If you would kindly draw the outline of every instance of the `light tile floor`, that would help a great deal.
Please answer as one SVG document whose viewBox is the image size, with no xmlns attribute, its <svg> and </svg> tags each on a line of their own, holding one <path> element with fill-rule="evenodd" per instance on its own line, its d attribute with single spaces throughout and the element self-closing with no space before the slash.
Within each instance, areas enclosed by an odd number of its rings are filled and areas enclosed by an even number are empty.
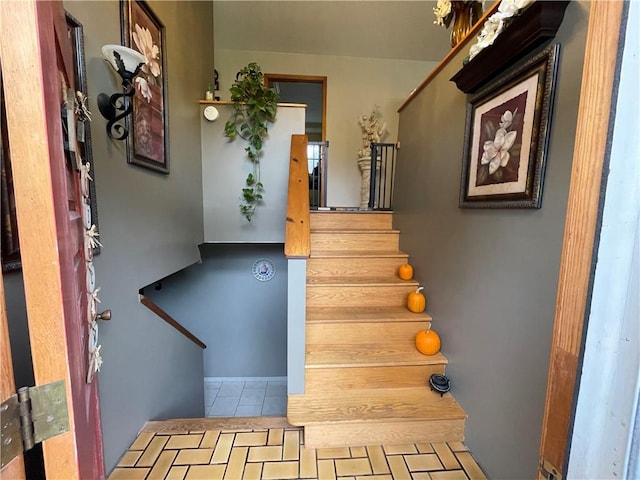
<svg viewBox="0 0 640 480">
<path fill-rule="evenodd" d="M 173 420 L 147 423 L 135 441 L 122 457 L 118 465 L 110 475 L 109 480 L 143 479 L 212 480 L 274 480 L 297 479 L 334 480 L 486 480 L 486 476 L 462 442 L 314 449 L 305 447 L 303 429 L 288 424 L 285 418 L 235 418 L 221 418 Z"/>
<path fill-rule="evenodd" d="M 238 380 L 206 379 L 205 384 L 205 412 L 207 417 L 243 417 L 266 416 L 281 416 L 286 414 L 287 396 L 287 384 L 285 379 L 269 380 Z"/>
</svg>

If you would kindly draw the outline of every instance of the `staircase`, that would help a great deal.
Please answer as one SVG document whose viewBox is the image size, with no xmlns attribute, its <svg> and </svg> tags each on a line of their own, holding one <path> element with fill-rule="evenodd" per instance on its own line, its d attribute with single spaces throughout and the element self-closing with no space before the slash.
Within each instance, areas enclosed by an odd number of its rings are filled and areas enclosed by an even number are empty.
<svg viewBox="0 0 640 480">
<path fill-rule="evenodd" d="M 418 314 L 408 311 L 405 306 L 407 295 L 417 287 L 417 282 L 400 280 L 397 274 L 398 267 L 407 261 L 408 255 L 399 251 L 399 232 L 392 229 L 392 212 L 311 212 L 311 251 L 307 266 L 307 295 L 305 393 L 301 395 L 290 395 L 288 401 L 288 419 L 291 424 L 305 427 L 305 446 L 313 448 L 355 446 L 363 445 L 444 442 L 463 440 L 466 414 L 449 393 L 442 396 L 428 389 L 428 378 L 433 373 L 444 373 L 447 361 L 444 355 L 424 356 L 415 349 L 414 336 L 432 320 L 427 313 Z"/>
</svg>

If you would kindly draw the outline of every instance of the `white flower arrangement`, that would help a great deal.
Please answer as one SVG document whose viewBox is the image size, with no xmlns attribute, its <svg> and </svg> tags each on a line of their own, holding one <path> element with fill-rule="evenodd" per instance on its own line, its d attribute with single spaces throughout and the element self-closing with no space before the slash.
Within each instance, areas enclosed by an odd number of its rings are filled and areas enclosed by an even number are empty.
<svg viewBox="0 0 640 480">
<path fill-rule="evenodd" d="M 435 16 L 434 24 L 447 28 L 449 27 L 455 15 L 453 3 L 462 4 L 469 7 L 476 5 L 480 9 L 473 9 L 472 17 L 471 18 L 474 22 L 478 20 L 482 13 L 482 9 L 484 6 L 484 0 L 438 0 L 436 7 L 432 8 Z M 477 14 L 477 18 L 473 16 Z"/>
<path fill-rule="evenodd" d="M 478 35 L 476 44 L 472 45 L 470 49 L 469 60 L 473 59 L 479 52 L 493 44 L 498 35 L 504 30 L 510 18 L 518 14 L 523 9 L 536 0 L 501 0 L 498 11 L 489 17 L 486 21 L 480 34 Z"/>
<path fill-rule="evenodd" d="M 436 7 L 432 8 L 435 16 L 434 24 L 448 28 L 451 21 L 452 15 L 452 5 L 450 0 L 438 0 Z"/>
<path fill-rule="evenodd" d="M 372 111 L 370 115 L 363 114 L 358 121 L 361 128 L 362 136 L 362 148 L 358 150 L 358 158 L 364 158 L 371 157 L 371 143 L 379 143 L 381 139 L 385 134 L 387 130 L 386 122 L 381 120 L 377 111 L 377 105 Z"/>
</svg>

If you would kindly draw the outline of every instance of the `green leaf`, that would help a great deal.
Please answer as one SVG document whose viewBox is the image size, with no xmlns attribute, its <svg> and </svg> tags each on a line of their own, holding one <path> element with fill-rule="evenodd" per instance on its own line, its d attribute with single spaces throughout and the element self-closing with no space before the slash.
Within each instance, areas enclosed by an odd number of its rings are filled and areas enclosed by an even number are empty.
<svg viewBox="0 0 640 480">
<path fill-rule="evenodd" d="M 478 171 L 477 179 L 477 183 L 482 184 L 487 181 L 488 173 L 488 168 L 486 165 L 481 167 Z"/>
<path fill-rule="evenodd" d="M 225 123 L 225 135 L 232 140 L 239 136 L 249 143 L 245 149 L 248 158 L 254 165 L 254 171 L 259 173 L 259 163 L 264 145 L 264 140 L 268 135 L 268 123 L 272 123 L 276 120 L 278 96 L 275 90 L 264 85 L 264 76 L 259 65 L 255 62 L 251 62 L 239 71 L 233 84 L 230 88 L 231 98 L 234 110 L 232 117 Z M 246 181 L 247 188 L 243 188 L 241 197 L 246 204 L 240 205 L 241 212 L 249 222 L 255 212 L 256 204 L 262 200 L 263 184 L 257 181 L 257 176 L 249 174 Z"/>
<path fill-rule="evenodd" d="M 255 203 L 255 195 L 254 195 L 252 190 L 250 189 L 245 189 L 244 188 L 242 197 L 246 203 Z"/>
<path fill-rule="evenodd" d="M 225 128 L 224 135 L 232 140 L 235 139 L 236 133 L 236 128 L 234 123 L 230 121 L 229 121 L 225 123 Z"/>
</svg>

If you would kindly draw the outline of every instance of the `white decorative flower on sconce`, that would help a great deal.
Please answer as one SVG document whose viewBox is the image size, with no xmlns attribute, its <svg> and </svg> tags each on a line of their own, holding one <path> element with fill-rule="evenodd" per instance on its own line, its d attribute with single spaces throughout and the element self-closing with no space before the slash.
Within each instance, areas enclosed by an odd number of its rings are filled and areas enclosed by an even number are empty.
<svg viewBox="0 0 640 480">
<path fill-rule="evenodd" d="M 498 11 L 490 16 L 485 22 L 481 31 L 477 38 L 477 42 L 470 48 L 469 60 L 473 59 L 482 50 L 492 45 L 497 37 L 499 36 L 512 18 L 535 0 L 501 0 Z"/>
<path fill-rule="evenodd" d="M 125 127 L 117 122 L 126 118 L 132 111 L 132 98 L 135 93 L 133 80 L 140 72 L 143 65 L 147 64 L 147 58 L 139 52 L 130 48 L 119 45 L 106 45 L 101 48 L 103 54 L 122 79 L 123 92 L 114 94 L 110 96 L 104 93 L 99 94 L 97 101 L 100 112 L 108 121 L 107 126 L 107 133 L 110 138 L 120 140 L 127 138 L 129 132 Z"/>
</svg>

